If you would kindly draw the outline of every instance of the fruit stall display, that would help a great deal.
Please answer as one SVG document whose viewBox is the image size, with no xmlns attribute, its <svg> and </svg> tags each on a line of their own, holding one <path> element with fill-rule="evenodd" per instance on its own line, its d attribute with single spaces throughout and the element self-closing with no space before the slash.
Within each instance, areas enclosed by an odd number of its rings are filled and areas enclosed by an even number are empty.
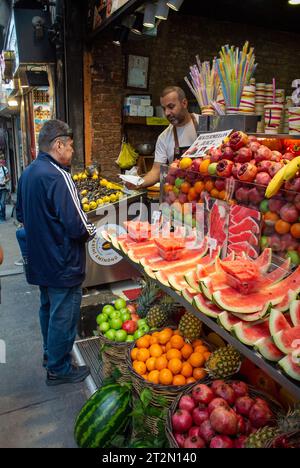
<svg viewBox="0 0 300 468">
<path fill-rule="evenodd" d="M 202 158 L 193 159 L 186 157 L 173 163 L 164 169 L 163 182 L 163 201 L 170 205 L 170 209 L 165 207 L 163 214 L 167 217 L 171 214 L 175 222 L 182 222 L 183 217 L 186 224 L 194 227 L 202 223 L 201 210 L 199 215 L 199 204 L 205 204 L 208 197 L 218 201 L 217 206 L 224 206 L 223 201 L 228 205 L 228 249 L 237 252 L 245 251 L 254 258 L 264 249 L 268 247 L 280 258 L 290 257 L 294 265 L 300 264 L 300 155 L 300 140 L 273 138 L 259 138 L 247 135 L 242 132 L 235 132 L 218 148 L 212 150 Z M 239 208 L 234 208 L 235 204 L 244 207 L 244 212 Z M 220 218 L 217 213 L 218 223 Z"/>
<path fill-rule="evenodd" d="M 300 290 L 300 266 L 290 271 L 290 258 L 286 259 L 279 268 L 272 264 L 272 251 L 268 247 L 254 260 L 245 255 L 236 257 L 233 252 L 226 258 L 220 260 L 220 249 L 210 252 L 206 237 L 199 245 L 195 231 L 183 239 L 184 247 L 181 252 L 181 257 L 172 261 L 166 260 L 160 255 L 157 244 L 151 235 L 147 240 L 140 241 L 134 240 L 127 234 L 119 237 L 110 239 L 113 245 L 141 271 L 158 282 L 161 288 L 214 331 L 269 374 L 278 382 L 299 398 L 300 368 L 299 364 L 300 316 L 300 304 L 298 297 Z M 170 233 L 167 244 L 174 237 L 176 233 Z"/>
<path fill-rule="evenodd" d="M 108 204 L 117 202 L 125 196 L 121 185 L 109 181 L 101 177 L 96 169 L 92 169 L 87 168 L 84 172 L 77 173 L 72 176 L 73 180 L 75 183 L 80 199 L 82 207 L 85 212 L 89 212 Z"/>
</svg>

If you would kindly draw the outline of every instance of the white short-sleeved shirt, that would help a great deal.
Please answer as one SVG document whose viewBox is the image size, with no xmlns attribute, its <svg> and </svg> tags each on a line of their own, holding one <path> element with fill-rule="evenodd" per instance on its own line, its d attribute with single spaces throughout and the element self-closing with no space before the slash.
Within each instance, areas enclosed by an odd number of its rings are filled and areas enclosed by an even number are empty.
<svg viewBox="0 0 300 468">
<path fill-rule="evenodd" d="M 174 138 L 173 125 L 168 125 L 170 126 L 159 135 L 156 145 L 155 154 L 155 162 L 163 164 L 170 164 L 174 159 L 175 140 Z M 193 121 L 192 119 L 189 123 L 184 126 L 180 127 L 176 127 L 180 147 L 190 147 L 194 142 L 197 138 L 197 135 Z M 199 114 L 193 114 L 196 118 L 197 122 L 199 122 Z"/>
<path fill-rule="evenodd" d="M 0 166 L 0 187 L 4 185 L 5 184 L 5 180 L 8 173 L 8 169 L 4 166 Z"/>
</svg>

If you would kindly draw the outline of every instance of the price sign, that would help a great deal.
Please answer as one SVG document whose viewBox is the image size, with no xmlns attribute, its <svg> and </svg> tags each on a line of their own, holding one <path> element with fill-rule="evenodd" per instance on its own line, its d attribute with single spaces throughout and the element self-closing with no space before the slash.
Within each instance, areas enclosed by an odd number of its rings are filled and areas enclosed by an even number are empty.
<svg viewBox="0 0 300 468">
<path fill-rule="evenodd" d="M 292 82 L 292 88 L 296 88 L 292 95 L 292 100 L 295 106 L 298 106 L 300 103 L 300 79 L 297 79 Z"/>
<path fill-rule="evenodd" d="M 231 134 L 233 130 L 232 129 L 226 131 L 209 133 L 201 134 L 192 145 L 184 154 L 183 157 L 195 158 L 202 157 L 210 150 L 213 148 L 218 148 L 223 142 L 225 138 Z"/>
</svg>

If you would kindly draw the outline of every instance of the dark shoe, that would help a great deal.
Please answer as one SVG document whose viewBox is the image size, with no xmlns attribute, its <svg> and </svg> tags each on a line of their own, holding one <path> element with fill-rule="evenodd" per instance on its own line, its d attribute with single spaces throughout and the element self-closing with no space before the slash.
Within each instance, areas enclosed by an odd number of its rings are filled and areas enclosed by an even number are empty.
<svg viewBox="0 0 300 468">
<path fill-rule="evenodd" d="M 49 356 L 45 355 L 43 357 L 43 364 L 42 364 L 44 368 L 47 368 L 48 362 L 48 357 Z"/>
<path fill-rule="evenodd" d="M 68 374 L 64 375 L 60 375 L 52 374 L 51 372 L 47 372 L 47 376 L 46 383 L 47 386 L 54 386 L 62 384 L 74 383 L 78 383 L 84 381 L 90 374 L 90 368 L 87 366 L 82 366 L 78 367 L 72 366 L 71 370 Z"/>
</svg>

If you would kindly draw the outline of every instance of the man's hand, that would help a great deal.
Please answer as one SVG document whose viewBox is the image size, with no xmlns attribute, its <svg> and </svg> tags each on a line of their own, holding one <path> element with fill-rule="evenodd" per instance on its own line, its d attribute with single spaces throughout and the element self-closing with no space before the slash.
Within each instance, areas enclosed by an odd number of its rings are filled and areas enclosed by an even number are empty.
<svg viewBox="0 0 300 468">
<path fill-rule="evenodd" d="M 137 186 L 128 182 L 126 182 L 125 185 L 127 189 L 132 190 L 136 190 L 141 189 L 141 186 Z"/>
</svg>

